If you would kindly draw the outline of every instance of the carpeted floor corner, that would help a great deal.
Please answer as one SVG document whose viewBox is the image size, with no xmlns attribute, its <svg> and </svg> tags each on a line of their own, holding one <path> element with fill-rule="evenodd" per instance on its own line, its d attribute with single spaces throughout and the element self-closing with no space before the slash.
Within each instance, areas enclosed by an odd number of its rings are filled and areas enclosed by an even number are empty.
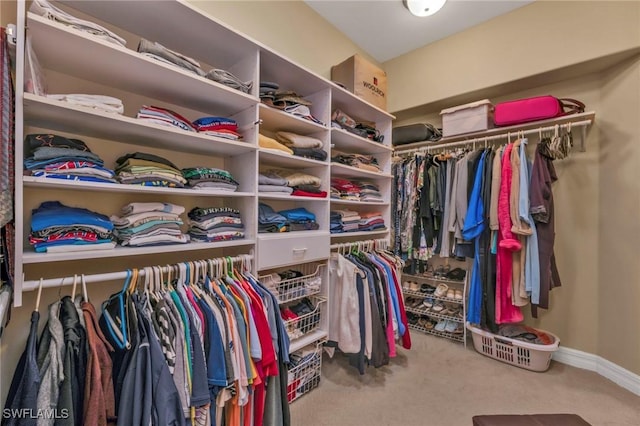
<svg viewBox="0 0 640 426">
<path fill-rule="evenodd" d="M 413 347 L 410 351 L 400 349 L 398 356 L 389 365 L 379 369 L 369 368 L 362 377 L 339 354 L 333 360 L 324 355 L 320 386 L 291 405 L 291 417 L 293 426 L 318 426 L 331 425 L 354 426 L 471 426 L 473 415 L 494 414 L 572 413 L 579 415 L 594 426 L 640 426 L 640 398 L 595 373 L 553 362 L 546 373 L 537 373 L 504 364 L 476 353 L 471 343 L 467 347 L 436 337 L 412 333 Z"/>
</svg>

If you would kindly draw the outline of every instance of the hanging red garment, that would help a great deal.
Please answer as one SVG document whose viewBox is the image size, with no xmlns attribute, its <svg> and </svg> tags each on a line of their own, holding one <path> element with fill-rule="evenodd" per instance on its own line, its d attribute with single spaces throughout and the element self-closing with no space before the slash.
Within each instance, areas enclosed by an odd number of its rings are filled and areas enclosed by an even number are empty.
<svg viewBox="0 0 640 426">
<path fill-rule="evenodd" d="M 497 255 L 496 260 L 496 291 L 495 300 L 496 324 L 519 322 L 523 320 L 523 315 L 519 307 L 513 305 L 511 296 L 512 288 L 512 258 L 513 252 L 521 250 L 522 246 L 520 242 L 511 231 L 512 225 L 510 214 L 510 197 L 512 178 L 511 155 L 513 144 L 508 144 L 504 151 L 502 160 L 500 190 L 498 200 L 498 219 L 499 223 Z"/>
</svg>

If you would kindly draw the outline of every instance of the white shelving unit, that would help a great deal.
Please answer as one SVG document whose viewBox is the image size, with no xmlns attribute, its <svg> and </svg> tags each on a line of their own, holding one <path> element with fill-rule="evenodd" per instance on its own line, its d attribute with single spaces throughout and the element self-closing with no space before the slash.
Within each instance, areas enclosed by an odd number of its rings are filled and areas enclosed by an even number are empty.
<svg viewBox="0 0 640 426">
<path fill-rule="evenodd" d="M 312 329 L 292 342 L 291 352 L 326 340 L 331 302 L 328 298 L 328 263 L 331 240 L 364 239 L 389 235 L 387 230 L 331 235 L 329 231 L 330 210 L 335 207 L 381 212 L 388 228 L 391 224 L 389 199 L 391 194 L 391 115 L 220 22 L 183 1 L 156 1 L 151 14 L 148 1 L 87 1 L 65 0 L 54 3 L 73 15 L 106 26 L 128 41 L 125 48 L 26 11 L 26 2 L 19 0 L 16 99 L 16 259 L 15 306 L 22 305 L 22 282 L 41 278 L 47 264 L 73 269 L 68 273 L 103 272 L 125 269 L 119 265 L 138 261 L 137 267 L 149 266 L 150 255 L 171 254 L 178 263 L 197 252 L 201 259 L 254 252 L 256 273 L 298 268 L 304 271 L 321 264 L 316 273 L 322 283 L 315 297 L 319 319 Z M 28 243 L 32 210 L 45 201 L 58 200 L 64 204 L 87 208 L 108 215 L 118 215 L 122 206 L 133 201 L 162 201 L 184 205 L 187 211 L 193 207 L 226 206 L 239 208 L 245 225 L 245 239 L 212 243 L 195 243 L 148 247 L 117 247 L 112 250 L 90 250 L 62 253 L 35 253 Z M 32 133 L 51 133 L 81 139 L 112 169 L 118 156 L 139 151 L 163 156 L 182 168 L 203 166 L 227 169 L 241 185 L 236 192 L 165 188 L 59 180 L 25 175 L 23 168 L 25 136 Z M 303 172 L 320 177 L 322 190 L 329 192 L 332 176 L 371 181 L 379 186 L 385 202 L 366 203 L 258 192 L 258 172 L 272 169 Z M 125 108 L 123 116 L 77 106 L 24 92 L 24 64 L 25 33 L 29 35 L 46 80 L 48 93 L 88 93 L 122 98 Z M 143 104 L 167 108 L 193 120 L 205 116 L 226 116 L 237 120 L 243 140 L 234 141 L 152 124 L 133 118 Z M 141 38 L 156 42 L 198 60 L 205 71 L 214 68 L 226 69 L 243 80 L 254 82 L 251 92 L 247 94 L 174 66 L 137 54 L 136 48 Z M 304 206 L 316 215 L 319 230 L 269 234 L 258 234 L 258 205 L 261 201 L 279 210 Z M 328 157 L 324 162 L 258 148 L 258 133 L 273 137 L 279 130 L 320 138 Z M 312 103 L 310 110 L 321 124 L 262 105 L 258 96 L 260 81 L 276 81 L 282 90 L 292 90 Z M 337 107 L 358 120 L 372 121 L 384 136 L 382 144 L 331 127 L 331 114 Z M 382 169 L 379 174 L 331 162 L 331 151 L 375 155 Z"/>
</svg>

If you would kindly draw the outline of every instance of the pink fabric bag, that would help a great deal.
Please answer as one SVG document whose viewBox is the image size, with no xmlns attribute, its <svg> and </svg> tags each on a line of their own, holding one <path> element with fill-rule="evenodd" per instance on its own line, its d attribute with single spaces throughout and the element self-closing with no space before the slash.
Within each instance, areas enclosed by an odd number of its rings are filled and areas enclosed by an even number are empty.
<svg viewBox="0 0 640 426">
<path fill-rule="evenodd" d="M 559 116 L 577 113 L 584 112 L 585 106 L 582 102 L 572 99 L 565 98 L 561 99 L 547 95 L 504 102 L 496 105 L 494 112 L 494 123 L 496 127 L 513 125 L 557 117 Z"/>
</svg>

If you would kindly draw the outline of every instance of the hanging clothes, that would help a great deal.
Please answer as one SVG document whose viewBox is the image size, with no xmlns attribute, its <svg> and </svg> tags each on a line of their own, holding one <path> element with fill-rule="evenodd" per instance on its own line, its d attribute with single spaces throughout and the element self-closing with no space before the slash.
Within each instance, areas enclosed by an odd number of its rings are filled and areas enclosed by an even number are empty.
<svg viewBox="0 0 640 426">
<path fill-rule="evenodd" d="M 361 374 L 365 374 L 365 366 L 371 365 L 377 368 L 389 364 L 389 359 L 396 356 L 396 340 L 409 350 L 411 346 L 410 335 L 398 278 L 398 259 L 389 253 L 379 252 L 354 252 L 344 255 L 333 252 L 330 259 L 331 295 L 335 307 L 332 311 L 329 319 L 328 346 L 333 357 L 335 348 L 348 355 L 351 363 Z"/>
<path fill-rule="evenodd" d="M 5 404 L 3 409 L 16 410 L 31 410 L 31 412 L 37 412 L 37 408 L 38 391 L 40 380 L 37 361 L 37 340 L 38 326 L 40 315 L 37 310 L 32 312 L 29 332 L 25 349 L 20 358 L 13 377 Z M 18 416 L 8 417 L 2 416 L 1 426 L 9 426 L 36 425 L 36 419 Z"/>
</svg>

